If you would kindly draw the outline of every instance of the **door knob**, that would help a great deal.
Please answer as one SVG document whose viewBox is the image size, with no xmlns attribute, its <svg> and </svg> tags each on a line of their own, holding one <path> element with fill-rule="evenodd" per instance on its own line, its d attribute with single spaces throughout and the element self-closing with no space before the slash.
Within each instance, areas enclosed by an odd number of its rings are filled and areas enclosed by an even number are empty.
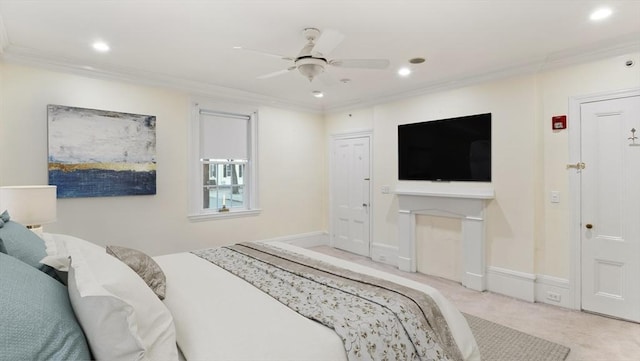
<svg viewBox="0 0 640 361">
<path fill-rule="evenodd" d="M 579 162 L 575 164 L 568 164 L 566 165 L 566 169 L 571 169 L 571 168 L 579 170 L 585 169 L 586 168 L 586 164 L 583 162 Z"/>
<path fill-rule="evenodd" d="M 589 223 L 584 226 L 588 229 L 592 229 L 593 227 L 593 225 Z"/>
</svg>

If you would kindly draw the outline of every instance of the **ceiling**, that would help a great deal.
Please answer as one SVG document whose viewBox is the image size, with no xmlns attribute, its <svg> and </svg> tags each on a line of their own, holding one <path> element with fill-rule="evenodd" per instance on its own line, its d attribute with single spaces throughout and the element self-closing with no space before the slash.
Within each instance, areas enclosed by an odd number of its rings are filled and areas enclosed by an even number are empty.
<svg viewBox="0 0 640 361">
<path fill-rule="evenodd" d="M 178 0 L 74 0 L 0 0 L 0 48 L 3 61 L 46 66 L 69 71 L 173 87 L 194 93 L 246 99 L 264 103 L 323 112 L 370 104 L 409 95 L 512 74 L 536 71 L 610 55 L 640 50 L 640 1 L 576 0 L 219 0 L 200 1 Z M 327 79 L 310 82 L 295 70 L 263 80 L 256 77 L 290 67 L 292 62 L 252 51 L 233 49 L 238 46 L 273 54 L 295 57 L 305 44 L 301 30 L 310 27 L 337 30 L 345 39 L 327 57 L 333 59 L 388 59 L 391 65 L 384 70 L 338 68 L 331 66 L 326 69 Z M 589 21 L 589 14 L 602 5 L 613 9 L 612 17 L 599 22 Z M 90 46 L 96 40 L 106 41 L 112 49 L 106 53 L 95 52 Z M 407 77 L 398 76 L 397 69 L 408 65 L 413 72 Z M 407 61 L 416 57 L 426 57 L 424 64 L 412 65 Z M 315 89 L 324 92 L 324 98 L 315 98 L 311 94 Z"/>
</svg>

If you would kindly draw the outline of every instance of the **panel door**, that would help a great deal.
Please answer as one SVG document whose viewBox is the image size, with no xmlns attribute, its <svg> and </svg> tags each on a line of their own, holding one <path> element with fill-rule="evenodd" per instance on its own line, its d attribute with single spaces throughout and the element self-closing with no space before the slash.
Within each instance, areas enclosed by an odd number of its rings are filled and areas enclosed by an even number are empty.
<svg viewBox="0 0 640 361">
<path fill-rule="evenodd" d="M 333 143 L 332 188 L 331 192 L 332 202 L 332 227 L 331 234 L 333 246 L 350 252 L 366 256 L 370 256 L 370 141 L 370 137 L 364 137 L 341 139 L 335 139 Z"/>
<path fill-rule="evenodd" d="M 640 96 L 629 97 L 581 104 L 581 157 L 585 167 L 581 172 L 581 222 L 582 306 L 584 310 L 640 322 L 640 139 L 631 139 L 640 135 Z"/>
</svg>

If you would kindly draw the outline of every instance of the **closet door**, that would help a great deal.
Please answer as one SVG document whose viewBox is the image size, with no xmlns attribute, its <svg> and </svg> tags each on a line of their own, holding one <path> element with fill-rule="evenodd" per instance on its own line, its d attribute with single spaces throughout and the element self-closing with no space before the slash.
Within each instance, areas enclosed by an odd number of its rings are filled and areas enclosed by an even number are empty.
<svg viewBox="0 0 640 361">
<path fill-rule="evenodd" d="M 331 200 L 332 207 L 331 218 L 331 242 L 332 246 L 354 253 L 366 256 L 370 256 L 370 217 L 371 213 L 370 196 L 370 136 L 334 139 L 332 145 L 332 163 Z"/>
</svg>

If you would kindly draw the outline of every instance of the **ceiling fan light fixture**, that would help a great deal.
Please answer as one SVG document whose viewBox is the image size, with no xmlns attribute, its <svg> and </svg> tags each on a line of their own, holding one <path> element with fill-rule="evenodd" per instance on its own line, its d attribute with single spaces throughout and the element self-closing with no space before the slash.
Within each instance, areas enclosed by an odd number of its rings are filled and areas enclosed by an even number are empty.
<svg viewBox="0 0 640 361">
<path fill-rule="evenodd" d="M 324 66 L 326 65 L 326 61 L 324 59 L 311 57 L 303 57 L 296 60 L 296 65 L 299 72 L 304 76 L 309 79 L 310 83 L 318 75 L 324 71 Z"/>
</svg>

